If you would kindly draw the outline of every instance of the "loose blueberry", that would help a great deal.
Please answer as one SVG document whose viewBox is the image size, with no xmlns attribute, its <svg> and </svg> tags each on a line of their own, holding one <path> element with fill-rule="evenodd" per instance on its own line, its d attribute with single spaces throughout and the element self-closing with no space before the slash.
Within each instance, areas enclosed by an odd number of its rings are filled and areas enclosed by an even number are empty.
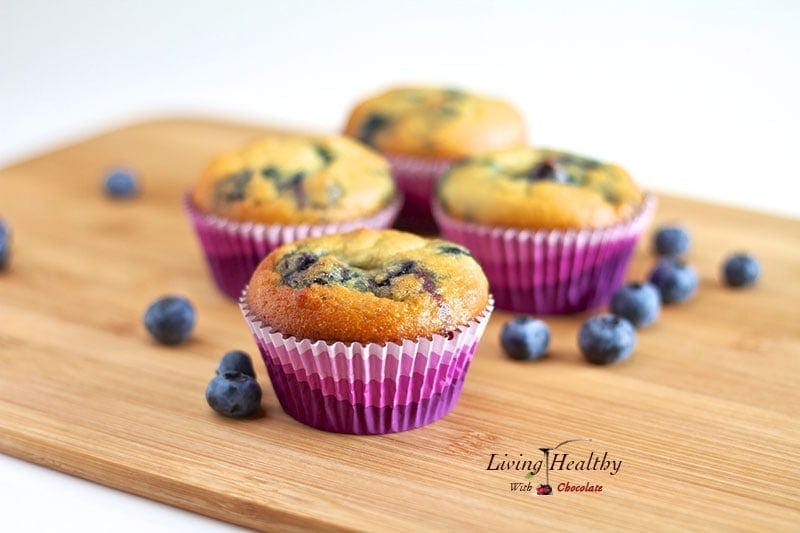
<svg viewBox="0 0 800 533">
<path fill-rule="evenodd" d="M 6 225 L 0 220 L 0 270 L 4 270 L 8 266 L 10 255 L 10 232 Z"/>
<path fill-rule="evenodd" d="M 663 226 L 656 232 L 654 240 L 654 248 L 659 255 L 666 256 L 679 256 L 683 254 L 688 250 L 690 243 L 690 237 L 687 231 L 683 228 L 676 226 Z"/>
<path fill-rule="evenodd" d="M 584 356 L 589 362 L 600 365 L 616 363 L 626 359 L 630 356 L 635 344 L 636 338 L 635 330 L 632 324 L 624 318 L 609 314 L 591 317 L 583 324 L 579 332 L 578 341 L 580 349 Z"/>
<path fill-rule="evenodd" d="M 238 372 L 244 375 L 254 378 L 256 377 L 251 358 L 247 353 L 239 350 L 233 350 L 225 354 L 221 360 L 216 371 L 217 375 L 225 374 L 227 372 Z"/>
<path fill-rule="evenodd" d="M 754 284 L 757 280 L 760 274 L 760 267 L 756 259 L 751 256 L 744 253 L 739 253 L 731 255 L 727 258 L 723 266 L 723 272 L 725 283 L 731 287 L 745 287 Z"/>
<path fill-rule="evenodd" d="M 610 304 L 610 310 L 613 314 L 629 320 L 637 329 L 648 325 L 655 321 L 659 314 L 661 306 L 661 298 L 658 288 L 650 283 L 631 283 L 621 287 L 613 294 Z"/>
<path fill-rule="evenodd" d="M 137 195 L 139 191 L 137 179 L 135 175 L 132 171 L 125 169 L 118 169 L 109 173 L 105 179 L 104 186 L 107 196 L 117 199 L 122 199 L 131 198 Z"/>
<path fill-rule="evenodd" d="M 542 357 L 549 346 L 550 336 L 549 328 L 545 322 L 528 316 L 518 316 L 506 323 L 501 331 L 501 344 L 507 355 L 516 360 L 533 360 Z"/>
<path fill-rule="evenodd" d="M 675 259 L 667 258 L 660 261 L 651 272 L 649 276 L 649 281 L 659 289 L 662 303 L 667 304 L 676 303 L 684 301 L 691 297 L 697 289 L 698 283 L 698 278 L 697 274 L 693 268 L 680 261 Z"/>
<path fill-rule="evenodd" d="M 144 321 L 146 328 L 155 339 L 163 344 L 172 345 L 184 342 L 189 336 L 195 324 L 195 311 L 189 301 L 182 297 L 176 296 L 167 296 L 159 299 L 150 305 L 145 314 Z"/>
<path fill-rule="evenodd" d="M 262 395 L 261 389 L 257 381 L 251 377 L 236 371 L 228 371 L 213 378 L 209 383 L 206 390 L 206 400 L 213 410 L 226 417 L 241 418 L 251 416 L 259 409 Z"/>
</svg>

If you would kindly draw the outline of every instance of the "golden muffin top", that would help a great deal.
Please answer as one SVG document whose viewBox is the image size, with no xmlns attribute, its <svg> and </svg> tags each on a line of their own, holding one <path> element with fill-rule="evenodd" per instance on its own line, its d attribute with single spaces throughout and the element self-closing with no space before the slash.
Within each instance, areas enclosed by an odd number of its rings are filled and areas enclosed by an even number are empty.
<svg viewBox="0 0 800 533">
<path fill-rule="evenodd" d="M 315 136 L 288 135 L 264 137 L 238 150 L 220 155 L 210 163 L 202 174 L 192 194 L 193 203 L 200 211 L 216 214 L 232 220 L 268 223 L 322 223 L 354 219 L 373 214 L 391 202 L 396 194 L 388 163 L 382 156 L 353 140 L 339 135 Z"/>
<path fill-rule="evenodd" d="M 471 158 L 452 167 L 438 184 L 437 197 L 444 211 L 454 218 L 493 226 L 536 229 L 598 228 L 611 225 L 634 214 L 642 203 L 643 195 L 626 171 L 617 165 L 604 163 L 585 157 L 561 151 L 526 147 L 494 152 Z"/>
<path fill-rule="evenodd" d="M 456 159 L 486 151 L 524 145 L 526 141 L 525 123 L 518 111 L 506 102 L 450 88 L 416 87 L 400 87 L 375 95 L 359 103 L 351 113 L 345 129 L 346 133 L 387 154 Z"/>
<path fill-rule="evenodd" d="M 450 331 L 473 320 L 488 305 L 488 282 L 480 266 L 465 248 L 444 240 L 430 239 L 399 231 L 362 229 L 353 232 L 299 240 L 276 249 L 263 260 L 252 276 L 246 296 L 248 306 L 260 320 L 286 335 L 315 340 L 354 342 L 396 342 Z"/>
</svg>

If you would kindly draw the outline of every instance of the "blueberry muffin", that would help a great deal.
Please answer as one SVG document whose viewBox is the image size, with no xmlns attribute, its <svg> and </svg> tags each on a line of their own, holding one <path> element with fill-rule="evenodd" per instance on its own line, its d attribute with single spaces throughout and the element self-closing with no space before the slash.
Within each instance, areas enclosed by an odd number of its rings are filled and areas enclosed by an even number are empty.
<svg viewBox="0 0 800 533">
<path fill-rule="evenodd" d="M 466 249 L 452 243 L 395 231 L 359 230 L 351 233 L 307 239 L 283 246 L 269 255 L 256 271 L 240 304 L 265 362 L 276 396 L 286 412 L 301 422 L 323 430 L 357 434 L 377 434 L 407 430 L 433 422 L 448 413 L 457 402 L 472 359 L 493 308 L 484 273 Z"/>
<path fill-rule="evenodd" d="M 365 99 L 354 108 L 346 125 L 345 132 L 384 153 L 439 159 L 459 159 L 480 152 L 526 144 L 526 137 L 524 121 L 518 111 L 506 102 L 451 88 L 419 87 L 399 87 Z"/>
<path fill-rule="evenodd" d="M 654 210 L 654 199 L 641 191 L 621 167 L 565 152 L 546 149 L 518 148 L 489 153 L 471 158 L 453 167 L 439 183 L 433 211 L 443 236 L 469 248 L 484 268 L 498 307 L 517 312 L 540 314 L 561 314 L 578 312 L 604 305 L 623 281 L 632 253 Z"/>
<path fill-rule="evenodd" d="M 388 163 L 381 155 L 353 140 L 342 136 L 293 136 L 267 136 L 242 148 L 219 156 L 208 165 L 194 188 L 185 198 L 184 205 L 200 241 L 215 282 L 220 290 L 231 298 L 238 298 L 257 265 L 270 251 L 285 243 L 309 236 L 350 231 L 359 227 L 384 228 L 391 226 L 403 202 L 396 190 Z"/>
<path fill-rule="evenodd" d="M 431 220 L 430 208 L 435 182 L 453 162 L 478 153 L 524 145 L 526 141 L 525 124 L 519 112 L 506 102 L 451 88 L 431 87 L 399 87 L 368 98 L 357 105 L 352 111 L 345 127 L 345 132 L 378 150 L 391 160 L 393 174 L 406 198 L 404 209 L 400 216 L 402 227 L 423 230 L 436 229 Z"/>
<path fill-rule="evenodd" d="M 285 334 L 314 340 L 372 342 L 396 341 L 447 332 L 474 319 L 488 303 L 488 283 L 479 265 L 466 249 L 449 242 L 391 230 L 379 231 L 363 229 L 347 234 L 326 236 L 298 241 L 275 250 L 259 265 L 251 280 L 246 301 L 257 317 Z"/>
<path fill-rule="evenodd" d="M 550 149 L 516 148 L 473 157 L 454 167 L 442 178 L 437 191 L 438 200 L 446 213 L 458 219 L 494 226 L 537 229 L 570 229 L 606 227 L 627 219 L 641 207 L 643 195 L 626 171 L 616 164 L 604 163 L 582 156 Z"/>
<path fill-rule="evenodd" d="M 270 223 L 309 223 L 314 224 L 358 218 L 375 213 L 390 203 L 396 197 L 395 187 L 387 161 L 377 153 L 345 137 L 332 136 L 272 136 L 261 139 L 241 149 L 220 155 L 203 172 L 192 193 L 192 201 L 199 210 L 236 221 Z"/>
</svg>

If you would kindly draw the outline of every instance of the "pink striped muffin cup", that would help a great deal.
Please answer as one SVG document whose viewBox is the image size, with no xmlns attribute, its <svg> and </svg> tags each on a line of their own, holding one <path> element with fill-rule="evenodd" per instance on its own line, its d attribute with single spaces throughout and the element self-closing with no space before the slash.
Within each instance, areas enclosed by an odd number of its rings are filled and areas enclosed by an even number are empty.
<svg viewBox="0 0 800 533">
<path fill-rule="evenodd" d="M 354 434 L 381 434 L 404 431 L 429 424 L 441 418 L 451 411 L 457 402 L 473 356 L 493 309 L 491 297 L 488 306 L 472 321 L 447 334 L 423 338 L 404 340 L 400 343 L 356 343 L 314 341 L 287 336 L 259 321 L 250 310 L 243 294 L 240 306 L 261 353 L 277 398 L 285 411 L 301 423 L 326 431 Z"/>
<path fill-rule="evenodd" d="M 191 195 L 187 193 L 184 198 L 184 207 L 194 228 L 206 257 L 213 278 L 220 291 L 233 299 L 238 299 L 260 261 L 274 249 L 284 244 L 306 237 L 345 232 L 360 228 L 384 229 L 391 226 L 400 210 L 403 201 L 400 195 L 386 207 L 375 213 L 366 217 L 351 220 L 321 224 L 269 224 L 233 221 L 216 215 L 204 213 L 196 209 L 191 200 Z"/>
<path fill-rule="evenodd" d="M 628 219 L 609 227 L 597 229 L 563 230 L 532 230 L 496 227 L 458 220 L 447 215 L 437 200 L 431 208 L 443 237 L 467 247 L 482 266 L 487 277 L 498 308 L 524 313 L 541 314 L 565 314 L 579 312 L 605 305 L 624 279 L 636 243 L 649 224 L 656 206 L 656 198 L 647 194 L 639 211 Z"/>
<path fill-rule="evenodd" d="M 390 162 L 393 176 L 399 189 L 403 192 L 405 201 L 397 221 L 397 228 L 424 233 L 436 233 L 436 225 L 431 213 L 431 201 L 434 195 L 437 181 L 452 164 L 454 160 L 438 159 L 426 159 L 412 156 L 383 154 Z"/>
</svg>

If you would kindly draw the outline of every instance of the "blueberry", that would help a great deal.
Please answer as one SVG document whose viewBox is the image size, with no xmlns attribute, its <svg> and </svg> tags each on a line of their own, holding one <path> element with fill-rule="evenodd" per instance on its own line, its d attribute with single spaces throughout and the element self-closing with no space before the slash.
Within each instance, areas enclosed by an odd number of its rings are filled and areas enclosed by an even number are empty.
<svg viewBox="0 0 800 533">
<path fill-rule="evenodd" d="M 286 182 L 278 185 L 278 188 L 280 192 L 287 190 L 291 192 L 298 207 L 301 209 L 307 204 L 308 198 L 303 183 L 307 175 L 305 171 L 300 171 L 290 176 Z"/>
<path fill-rule="evenodd" d="M 438 248 L 438 253 L 450 255 L 457 256 L 463 255 L 472 257 L 471 253 L 467 249 L 460 246 L 454 245 L 443 245 Z"/>
<path fill-rule="evenodd" d="M 4 270 L 8 264 L 10 256 L 10 232 L 6 225 L 0 220 L 0 270 Z"/>
<path fill-rule="evenodd" d="M 244 200 L 246 197 L 246 190 L 253 176 L 253 171 L 250 169 L 244 169 L 232 174 L 217 182 L 214 187 L 214 200 L 216 205 L 223 205 Z"/>
<path fill-rule="evenodd" d="M 688 250 L 690 243 L 690 238 L 688 232 L 683 228 L 676 226 L 663 226 L 656 232 L 654 240 L 654 248 L 659 255 L 666 256 L 678 256 L 684 254 Z"/>
<path fill-rule="evenodd" d="M 276 263 L 275 268 L 281 275 L 284 282 L 292 275 L 305 271 L 320 259 L 319 255 L 313 253 L 298 250 L 289 253 L 284 256 Z"/>
<path fill-rule="evenodd" d="M 739 253 L 731 255 L 727 258 L 723 266 L 723 272 L 725 283 L 731 287 L 745 287 L 754 284 L 757 280 L 760 274 L 760 268 L 758 263 L 755 258 L 744 253 Z"/>
<path fill-rule="evenodd" d="M 221 357 L 216 371 L 217 375 L 223 374 L 226 372 L 238 372 L 252 378 L 256 378 L 256 372 L 253 368 L 253 362 L 248 354 L 240 350 L 232 350 Z"/>
<path fill-rule="evenodd" d="M 393 293 L 395 285 L 395 279 L 408 275 L 412 275 L 419 279 L 423 290 L 431 294 L 436 298 L 440 298 L 437 286 L 436 278 L 435 274 L 425 268 L 419 263 L 413 260 L 405 260 L 405 261 L 394 263 L 389 265 L 382 271 L 375 275 L 371 283 L 375 289 L 374 293 L 380 297 Z"/>
<path fill-rule="evenodd" d="M 603 189 L 602 193 L 605 201 L 611 204 L 617 205 L 620 203 L 620 199 L 618 195 L 614 191 L 607 189 Z"/>
<path fill-rule="evenodd" d="M 226 417 L 241 418 L 251 416 L 259 409 L 262 395 L 261 389 L 257 381 L 253 378 L 240 372 L 232 371 L 227 371 L 213 378 L 209 383 L 206 390 L 206 398 L 209 405 L 218 413 Z"/>
<path fill-rule="evenodd" d="M 528 316 L 518 316 L 506 323 L 501 331 L 501 345 L 509 357 L 516 360 L 534 360 L 542 357 L 548 348 L 550 337 L 549 328 L 545 322 Z"/>
<path fill-rule="evenodd" d="M 195 310 L 187 299 L 177 296 L 165 296 L 152 303 L 147 310 L 144 317 L 144 322 L 147 329 L 156 340 L 164 344 L 171 345 L 178 344 L 185 341 L 189 336 L 195 324 Z"/>
<path fill-rule="evenodd" d="M 650 273 L 649 277 L 649 281 L 659 289 L 662 303 L 666 304 L 682 302 L 686 300 L 693 295 L 697 288 L 698 284 L 698 276 L 693 268 L 676 259 L 668 258 L 661 260 Z"/>
<path fill-rule="evenodd" d="M 526 178 L 531 181 L 543 181 L 541 180 L 553 181 L 557 183 L 565 183 L 569 181 L 570 177 L 563 167 L 554 161 L 548 160 L 544 160 L 533 166 L 527 175 Z"/>
<path fill-rule="evenodd" d="M 118 169 L 111 172 L 106 176 L 104 186 L 105 192 L 109 197 L 119 199 L 131 198 L 137 195 L 139 191 L 136 175 L 131 171 L 126 169 Z"/>
<path fill-rule="evenodd" d="M 467 93 L 462 90 L 458 88 L 452 87 L 448 87 L 443 90 L 443 95 L 445 99 L 452 100 L 456 100 L 461 99 L 467 97 Z"/>
<path fill-rule="evenodd" d="M 393 279 L 410 274 L 416 274 L 420 272 L 420 266 L 416 261 L 408 260 L 392 264 L 386 267 L 383 272 L 378 273 L 375 277 L 375 282 L 379 287 L 388 286 Z"/>
<path fill-rule="evenodd" d="M 602 365 L 619 362 L 629 357 L 635 345 L 636 335 L 633 325 L 624 318 L 609 314 L 593 316 L 583 324 L 578 334 L 578 343 L 581 351 L 586 359 L 592 363 Z"/>
<path fill-rule="evenodd" d="M 269 166 L 262 168 L 261 173 L 265 178 L 276 181 L 280 179 L 281 173 L 277 167 L 273 166 Z"/>
<path fill-rule="evenodd" d="M 358 139 L 370 146 L 374 146 L 375 138 L 379 132 L 388 127 L 391 123 L 391 118 L 385 115 L 377 113 L 375 113 L 368 116 L 360 126 L 358 134 Z"/>
<path fill-rule="evenodd" d="M 658 289 L 652 283 L 631 283 L 621 287 L 613 294 L 610 304 L 610 311 L 614 314 L 628 320 L 637 328 L 646 326 L 655 321 L 659 314 L 661 306 L 661 297 Z"/>
<path fill-rule="evenodd" d="M 326 166 L 334 159 L 333 153 L 325 147 L 321 145 L 314 145 L 314 149 L 318 156 Z"/>
<path fill-rule="evenodd" d="M 256 377 L 251 358 L 247 353 L 239 350 L 234 350 L 226 353 L 221 360 L 216 371 L 217 375 L 223 374 L 227 372 L 238 372 L 247 376 L 254 378 Z"/>
</svg>

